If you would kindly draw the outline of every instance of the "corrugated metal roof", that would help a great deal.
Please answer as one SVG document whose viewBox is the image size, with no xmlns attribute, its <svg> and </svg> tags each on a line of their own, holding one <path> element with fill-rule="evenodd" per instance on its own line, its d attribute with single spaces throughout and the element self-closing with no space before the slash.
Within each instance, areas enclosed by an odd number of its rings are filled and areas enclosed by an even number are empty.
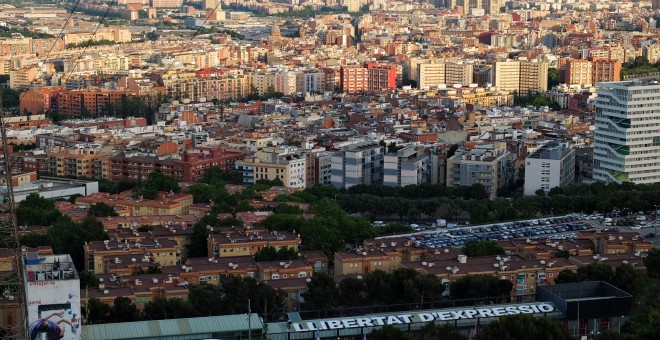
<svg viewBox="0 0 660 340">
<path fill-rule="evenodd" d="M 83 326 L 81 338 L 88 340 L 108 340 L 131 339 L 145 339 L 180 335 L 184 336 L 188 335 L 244 331 L 248 331 L 248 321 L 247 314 L 191 318 L 147 321 L 90 325 Z M 257 314 L 251 314 L 251 326 L 252 330 L 262 330 L 263 324 Z"/>
</svg>

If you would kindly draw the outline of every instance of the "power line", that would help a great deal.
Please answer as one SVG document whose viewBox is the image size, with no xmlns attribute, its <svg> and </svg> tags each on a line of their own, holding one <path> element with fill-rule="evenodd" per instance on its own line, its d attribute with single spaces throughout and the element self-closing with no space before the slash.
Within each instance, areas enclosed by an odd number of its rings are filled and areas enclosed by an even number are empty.
<svg viewBox="0 0 660 340">
<path fill-rule="evenodd" d="M 72 68 L 70 72 L 69 71 L 69 76 L 75 71 L 80 61 L 84 55 L 87 49 L 90 45 L 92 41 L 92 38 L 96 36 L 99 29 L 103 23 L 107 16 L 110 10 L 114 4 L 116 0 L 112 0 L 110 4 L 106 10 L 102 18 L 99 22 L 99 23 L 96 27 L 91 37 L 87 40 L 87 44 L 84 47 Z M 65 73 L 64 81 L 67 82 L 68 78 Z M 62 89 L 65 86 L 61 86 Z"/>
<path fill-rule="evenodd" d="M 178 53 L 173 54 L 174 58 L 172 61 L 159 77 L 159 79 L 155 82 L 155 86 L 162 81 L 163 77 L 175 63 L 177 54 L 183 53 L 198 34 L 214 12 L 216 11 L 219 6 L 221 2 L 219 0 L 218 2 L 212 11 L 209 12 L 204 21 L 197 29 L 193 35 L 186 43 L 181 49 Z M 90 161 L 89 163 L 93 163 L 100 154 L 103 148 L 112 140 L 115 138 L 111 138 L 104 142 L 98 151 Z M 139 99 L 139 105 L 143 104 L 144 100 L 147 97 L 142 95 Z M 73 183 L 72 181 L 66 188 L 62 189 L 62 193 L 69 189 Z M 109 7 L 105 14 L 108 15 Z M 101 22 L 97 28 L 100 26 L 103 20 Z M 75 71 L 75 65 L 74 68 Z"/>
<path fill-rule="evenodd" d="M 81 0 L 77 0 L 71 12 L 68 17 L 54 41 L 50 49 L 47 53 L 41 65 L 45 64 L 49 56 L 54 49 L 58 42 L 58 41 L 62 36 L 64 30 L 70 21 L 72 16 L 77 8 Z M 39 75 L 41 71 L 41 66 L 40 66 L 34 78 L 30 82 L 28 86 L 28 90 Z M 25 98 L 26 91 L 21 94 L 18 106 L 20 109 L 20 104 L 22 103 L 24 96 Z"/>
</svg>

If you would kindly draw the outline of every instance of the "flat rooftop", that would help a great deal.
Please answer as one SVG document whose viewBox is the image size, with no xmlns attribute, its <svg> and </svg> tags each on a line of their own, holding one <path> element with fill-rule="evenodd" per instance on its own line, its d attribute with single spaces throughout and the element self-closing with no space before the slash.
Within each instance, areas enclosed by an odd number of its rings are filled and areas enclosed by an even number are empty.
<svg viewBox="0 0 660 340">
<path fill-rule="evenodd" d="M 58 255 L 40 255 L 35 252 L 29 252 L 23 256 L 23 264 L 25 267 L 25 274 L 28 282 L 59 280 L 71 280 L 78 279 L 78 275 L 71 258 L 68 254 Z"/>
</svg>

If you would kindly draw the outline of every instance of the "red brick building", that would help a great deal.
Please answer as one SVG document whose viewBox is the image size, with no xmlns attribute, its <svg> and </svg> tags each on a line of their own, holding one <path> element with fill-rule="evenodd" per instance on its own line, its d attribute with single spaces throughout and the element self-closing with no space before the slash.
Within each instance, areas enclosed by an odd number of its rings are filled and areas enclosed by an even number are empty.
<svg viewBox="0 0 660 340">
<path fill-rule="evenodd" d="M 57 112 L 71 117 L 81 117 L 85 108 L 93 118 L 105 114 L 112 114 L 108 111 L 113 107 L 117 110 L 121 108 L 123 101 L 137 95 L 137 91 L 112 90 L 99 89 L 95 90 L 79 90 L 61 91 L 57 97 Z"/>
<path fill-rule="evenodd" d="M 340 87 L 342 92 L 350 94 L 364 92 L 374 92 L 383 90 L 396 88 L 396 67 L 384 64 L 367 63 L 363 66 L 359 65 L 342 66 L 340 72 Z"/>
<path fill-rule="evenodd" d="M 136 181 L 142 181 L 147 180 L 151 172 L 157 171 L 183 182 L 195 182 L 202 178 L 211 167 L 217 167 L 224 171 L 229 171 L 233 170 L 235 161 L 244 158 L 245 154 L 241 152 L 226 150 L 219 148 L 197 148 L 199 149 L 188 150 L 182 155 L 180 160 L 174 159 L 160 159 L 156 157 L 145 156 L 133 157 L 127 157 L 122 153 L 112 157 L 110 179 L 115 180 L 126 179 Z"/>
<path fill-rule="evenodd" d="M 42 88 L 30 89 L 21 94 L 20 107 L 20 113 L 22 114 L 25 110 L 32 114 L 36 114 L 40 112 L 45 112 L 53 108 L 56 102 L 56 97 L 61 91 L 61 87 L 44 87 Z"/>
</svg>

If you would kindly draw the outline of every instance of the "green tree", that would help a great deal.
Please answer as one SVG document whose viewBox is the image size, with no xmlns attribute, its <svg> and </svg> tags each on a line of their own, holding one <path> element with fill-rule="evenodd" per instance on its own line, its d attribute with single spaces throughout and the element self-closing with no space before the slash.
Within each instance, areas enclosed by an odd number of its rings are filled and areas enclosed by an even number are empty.
<svg viewBox="0 0 660 340">
<path fill-rule="evenodd" d="M 656 248 L 653 248 L 646 253 L 646 257 L 643 260 L 645 267 L 646 267 L 648 276 L 652 278 L 660 278 L 660 249 Z"/>
<path fill-rule="evenodd" d="M 304 221 L 302 218 L 296 215 L 278 213 L 273 215 L 268 216 L 262 223 L 268 230 L 275 231 L 286 231 L 301 230 L 301 227 Z"/>
<path fill-rule="evenodd" d="M 305 246 L 305 250 L 318 250 L 324 252 L 326 255 L 331 256 L 336 252 L 344 248 L 345 244 L 343 236 L 336 226 L 336 222 L 333 222 L 325 217 L 318 216 L 304 222 L 301 228 L 301 237 Z"/>
<path fill-rule="evenodd" d="M 488 275 L 468 275 L 454 281 L 450 285 L 450 291 L 453 298 L 460 299 L 470 299 L 493 298 L 494 301 L 498 301 L 509 297 L 513 288 L 513 284 L 508 280 L 504 280 L 494 276 Z"/>
<path fill-rule="evenodd" d="M 20 203 L 17 209 L 17 222 L 21 225 L 39 225 L 43 226 L 50 225 L 52 222 L 57 220 L 62 215 L 55 207 L 54 200 L 42 198 L 38 193 L 30 193 L 23 202 Z"/>
<path fill-rule="evenodd" d="M 470 240 L 463 245 L 462 252 L 469 257 L 480 256 L 505 255 L 505 251 L 499 244 L 497 241 L 493 241 L 487 240 L 486 241 Z"/>
<path fill-rule="evenodd" d="M 492 221 L 491 215 L 487 205 L 484 203 L 479 203 L 470 210 L 470 222 L 474 224 L 482 223 Z"/>
<path fill-rule="evenodd" d="M 88 216 L 101 217 L 116 216 L 118 215 L 114 208 L 113 207 L 102 202 L 100 202 L 91 205 L 88 211 Z"/>
<path fill-rule="evenodd" d="M 559 274 L 555 280 L 556 285 L 557 284 L 568 283 L 579 282 L 583 281 L 582 276 L 577 273 L 573 271 L 568 269 L 563 269 Z"/>
<path fill-rule="evenodd" d="M 457 328 L 452 325 L 446 323 L 442 325 L 438 325 L 437 323 L 427 323 L 421 330 L 419 336 L 419 340 L 433 340 L 437 339 L 450 340 L 467 340 L 467 337 L 463 336 Z"/>
<path fill-rule="evenodd" d="M 611 282 L 614 275 L 614 272 L 611 266 L 605 263 L 599 262 L 594 262 L 587 265 L 578 268 L 578 273 L 584 280 L 593 281 L 602 281 Z"/>
<path fill-rule="evenodd" d="M 221 315 L 223 308 L 222 289 L 216 285 L 202 284 L 204 285 L 193 286 L 189 287 L 189 300 L 193 307 L 198 313 L 201 316 L 208 316 Z"/>
<path fill-rule="evenodd" d="M 144 186 L 134 188 L 134 196 L 141 196 L 146 199 L 153 199 L 157 198 L 159 192 L 172 192 L 177 193 L 181 191 L 181 188 L 178 181 L 159 172 L 153 171 L 155 172 L 151 172 Z"/>
<path fill-rule="evenodd" d="M 570 340 L 571 338 L 560 323 L 547 317 L 543 317 L 537 318 L 533 316 L 525 314 L 506 316 L 493 321 L 486 326 L 476 335 L 475 340 L 532 340 L 536 339 L 555 340 Z"/>
<path fill-rule="evenodd" d="M 634 338 L 630 335 L 617 332 L 616 330 L 609 329 L 595 335 L 593 338 L 595 340 L 631 340 Z"/>
<path fill-rule="evenodd" d="M 373 330 L 368 334 L 368 339 L 381 340 L 379 339 L 398 340 L 414 340 L 415 338 L 414 336 L 405 332 L 398 328 L 388 325 L 386 325 L 379 328 Z"/>
<path fill-rule="evenodd" d="M 571 254 L 570 253 L 568 250 L 556 250 L 554 254 L 554 257 L 558 258 L 562 258 L 567 259 L 569 258 Z"/>
<path fill-rule="evenodd" d="M 395 223 L 390 223 L 382 227 L 376 229 L 380 235 L 388 235 L 404 233 L 409 233 L 414 232 L 413 228 L 407 225 L 401 224 L 403 223 L 393 222 Z"/>
<path fill-rule="evenodd" d="M 196 315 L 195 311 L 190 303 L 186 300 L 174 298 L 172 299 L 157 298 L 152 301 L 147 302 L 144 307 L 143 314 L 143 319 L 148 320 L 156 320 L 171 319 L 192 317 Z"/>
<path fill-rule="evenodd" d="M 202 220 L 193 226 L 193 232 L 190 238 L 190 242 L 187 246 L 187 253 L 188 257 L 208 257 L 208 242 L 209 230 L 206 224 Z"/>
<path fill-rule="evenodd" d="M 102 223 L 102 222 L 93 216 L 87 216 L 77 225 L 79 232 L 81 232 L 84 241 L 98 241 L 108 239 L 108 236 Z"/>
<path fill-rule="evenodd" d="M 278 250 L 271 246 L 265 246 L 258 251 L 254 256 L 255 261 L 259 262 L 264 261 L 283 261 L 296 260 L 300 258 L 300 256 L 297 251 L 293 248 L 285 247 L 287 246 L 282 247 Z"/>
<path fill-rule="evenodd" d="M 318 273 L 312 277 L 310 281 L 307 284 L 307 291 L 304 295 L 306 304 L 312 309 L 321 310 L 325 313 L 329 310 L 336 306 L 341 296 L 341 292 L 332 276 L 322 273 Z"/>
<path fill-rule="evenodd" d="M 629 293 L 637 296 L 639 292 L 647 283 L 648 279 L 646 275 L 641 271 L 628 264 L 624 264 L 617 267 L 613 276 L 611 283 L 621 289 Z"/>
<path fill-rule="evenodd" d="M 365 286 L 364 280 L 359 279 L 354 277 L 347 277 L 342 280 L 339 284 L 340 296 L 339 305 L 346 307 L 359 306 L 363 306 L 367 304 L 365 296 L 366 295 Z"/>
<path fill-rule="evenodd" d="M 230 276 L 222 283 L 223 299 L 223 304 L 225 308 L 223 313 L 228 314 L 234 314 L 247 312 L 247 302 L 250 297 L 250 291 L 254 286 L 256 281 L 251 278 L 243 278 L 236 276 Z"/>
<path fill-rule="evenodd" d="M 556 86 L 559 85 L 559 70 L 555 68 L 549 68 L 548 71 L 548 89 L 551 89 Z"/>
<path fill-rule="evenodd" d="M 128 322 L 137 321 L 139 317 L 138 309 L 129 297 L 119 296 L 114 299 L 114 302 L 109 311 L 109 319 L 113 322 Z"/>
<path fill-rule="evenodd" d="M 99 286 L 100 281 L 98 277 L 93 273 L 89 271 L 84 270 L 79 272 L 80 287 L 84 289 L 85 288 L 95 288 Z"/>
<path fill-rule="evenodd" d="M 83 312 L 85 324 L 97 324 L 106 323 L 108 320 L 108 316 L 110 312 L 110 306 L 102 302 L 96 298 L 90 298 L 85 305 Z"/>
</svg>

